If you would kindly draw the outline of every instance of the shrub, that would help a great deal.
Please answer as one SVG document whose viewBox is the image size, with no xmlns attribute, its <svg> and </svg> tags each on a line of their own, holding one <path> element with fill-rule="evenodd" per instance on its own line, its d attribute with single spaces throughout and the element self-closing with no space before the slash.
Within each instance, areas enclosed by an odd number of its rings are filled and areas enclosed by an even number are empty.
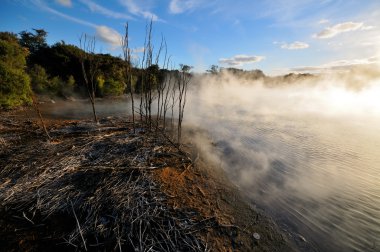
<svg viewBox="0 0 380 252">
<path fill-rule="evenodd" d="M 18 43 L 16 35 L 6 32 L 0 32 L 0 107 L 7 108 L 7 109 L 22 105 L 27 103 L 31 103 L 31 92 L 29 76 L 25 73 L 26 61 L 26 56 L 28 55 L 28 51 L 21 47 Z"/>
<path fill-rule="evenodd" d="M 113 79 L 109 79 L 104 82 L 104 89 L 103 87 L 104 96 L 115 96 L 122 95 L 124 91 L 124 83 L 117 81 Z"/>
</svg>

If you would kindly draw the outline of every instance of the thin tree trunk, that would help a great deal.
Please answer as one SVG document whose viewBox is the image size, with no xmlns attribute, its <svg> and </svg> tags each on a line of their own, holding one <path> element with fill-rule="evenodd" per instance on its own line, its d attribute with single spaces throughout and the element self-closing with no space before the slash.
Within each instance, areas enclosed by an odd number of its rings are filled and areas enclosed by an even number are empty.
<svg viewBox="0 0 380 252">
<path fill-rule="evenodd" d="M 50 140 L 52 139 L 50 135 L 49 134 L 44 121 L 41 113 L 39 108 L 37 99 L 33 94 L 32 96 L 32 100 L 33 106 L 41 122 L 41 124 L 46 135 L 49 141 Z"/>
</svg>

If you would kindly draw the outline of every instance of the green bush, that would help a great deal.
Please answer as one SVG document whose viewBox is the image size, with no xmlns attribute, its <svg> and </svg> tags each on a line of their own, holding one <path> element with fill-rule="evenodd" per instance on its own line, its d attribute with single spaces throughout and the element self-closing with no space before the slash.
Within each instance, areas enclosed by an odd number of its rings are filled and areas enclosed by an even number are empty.
<svg viewBox="0 0 380 252">
<path fill-rule="evenodd" d="M 26 61 L 26 56 L 28 55 L 28 51 L 21 47 L 18 43 L 16 35 L 6 32 L 0 32 L 0 107 L 7 108 L 7 109 L 29 103 L 31 103 L 31 92 L 29 76 L 25 73 Z"/>
<path fill-rule="evenodd" d="M 124 83 L 117 81 L 113 79 L 109 79 L 104 82 L 103 92 L 104 96 L 115 96 L 122 95 L 124 92 Z"/>
<path fill-rule="evenodd" d="M 0 64 L 0 107 L 8 109 L 12 108 L 26 104 L 31 104 L 31 97 L 30 80 L 27 74 L 23 70 L 10 68 L 2 62 Z"/>
<path fill-rule="evenodd" d="M 45 69 L 41 66 L 37 64 L 36 64 L 29 70 L 29 74 L 31 81 L 32 88 L 35 92 L 40 93 L 46 93 L 47 90 L 49 86 L 49 78 L 47 74 Z"/>
</svg>

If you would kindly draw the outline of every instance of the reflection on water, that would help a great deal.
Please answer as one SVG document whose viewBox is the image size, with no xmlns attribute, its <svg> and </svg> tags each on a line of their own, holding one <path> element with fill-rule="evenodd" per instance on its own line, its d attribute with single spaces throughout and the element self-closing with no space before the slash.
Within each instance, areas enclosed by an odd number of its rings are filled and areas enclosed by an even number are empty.
<svg viewBox="0 0 380 252">
<path fill-rule="evenodd" d="M 248 119 L 240 120 L 215 117 L 211 120 L 203 121 L 205 129 L 212 127 L 211 134 L 215 141 L 219 156 L 224 161 L 222 165 L 229 173 L 235 182 L 248 191 L 254 201 L 272 213 L 274 217 L 293 231 L 302 235 L 317 245 L 321 251 L 380 251 L 380 123 L 351 120 L 344 121 L 320 116 L 298 117 L 270 116 L 252 116 Z"/>
</svg>

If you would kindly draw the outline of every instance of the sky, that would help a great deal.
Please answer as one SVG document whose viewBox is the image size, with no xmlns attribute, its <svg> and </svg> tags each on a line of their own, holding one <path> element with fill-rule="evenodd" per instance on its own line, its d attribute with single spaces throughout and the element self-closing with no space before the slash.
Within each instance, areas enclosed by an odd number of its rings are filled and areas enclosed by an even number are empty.
<svg viewBox="0 0 380 252">
<path fill-rule="evenodd" d="M 260 69 L 270 76 L 292 72 L 313 72 L 326 71 L 354 65 L 371 64 L 380 62 L 380 0 L 200 0 L 49 0 L 2 0 L 0 11 L 0 31 L 8 31 L 16 33 L 26 30 L 43 29 L 48 32 L 47 42 L 51 45 L 62 40 L 69 44 L 79 45 L 79 37 L 83 34 L 95 36 L 97 43 L 97 52 L 121 56 L 120 40 L 125 30 L 125 23 L 129 24 L 129 42 L 137 62 L 144 44 L 146 26 L 149 20 L 153 20 L 153 40 L 156 52 L 163 36 L 165 38 L 173 67 L 177 67 L 180 63 L 193 66 L 194 71 L 201 72 L 209 69 L 211 65 L 240 68 L 245 70 Z"/>
</svg>

